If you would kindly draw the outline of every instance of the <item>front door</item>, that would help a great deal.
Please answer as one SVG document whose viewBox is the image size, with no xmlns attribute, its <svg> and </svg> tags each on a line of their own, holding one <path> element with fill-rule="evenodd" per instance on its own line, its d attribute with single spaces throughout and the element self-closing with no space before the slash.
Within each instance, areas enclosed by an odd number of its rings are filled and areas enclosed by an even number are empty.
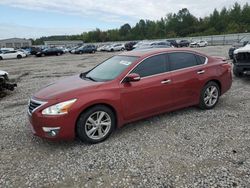
<svg viewBox="0 0 250 188">
<path fill-rule="evenodd" d="M 169 67 L 166 61 L 166 57 L 166 54 L 156 55 L 147 59 L 143 61 L 130 72 L 132 73 L 136 73 L 141 76 L 141 80 L 136 82 L 121 83 L 121 100 L 123 108 L 123 115 L 125 120 L 127 119 L 131 120 L 158 113 L 167 109 L 171 105 L 172 97 L 172 92 L 171 73 L 167 71 L 169 71 Z"/>
</svg>

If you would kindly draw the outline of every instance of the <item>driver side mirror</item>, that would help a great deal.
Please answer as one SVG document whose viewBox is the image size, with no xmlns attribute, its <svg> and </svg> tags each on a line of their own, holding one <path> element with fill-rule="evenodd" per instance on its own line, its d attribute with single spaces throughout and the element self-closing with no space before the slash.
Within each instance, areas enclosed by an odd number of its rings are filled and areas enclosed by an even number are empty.
<svg viewBox="0 0 250 188">
<path fill-rule="evenodd" d="M 140 81 L 141 78 L 139 74 L 135 73 L 132 73 L 128 75 L 124 78 L 123 82 L 128 83 L 129 82 L 133 82 Z"/>
</svg>

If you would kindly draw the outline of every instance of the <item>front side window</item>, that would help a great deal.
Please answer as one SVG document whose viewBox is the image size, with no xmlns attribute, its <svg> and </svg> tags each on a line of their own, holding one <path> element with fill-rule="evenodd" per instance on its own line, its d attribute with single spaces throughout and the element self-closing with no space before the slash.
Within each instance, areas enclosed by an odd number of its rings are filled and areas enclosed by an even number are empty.
<svg viewBox="0 0 250 188">
<path fill-rule="evenodd" d="M 195 66 L 197 65 L 197 61 L 195 55 L 191 53 L 179 52 L 173 52 L 175 53 L 171 53 L 168 55 L 171 69 L 171 71 L 176 70 L 177 70 L 190 67 Z"/>
<path fill-rule="evenodd" d="M 136 66 L 132 72 L 132 73 L 136 73 L 140 75 L 142 77 L 150 76 L 153 75 L 163 73 L 168 71 L 167 67 L 166 56 L 167 55 L 162 54 L 160 55 L 158 55 L 148 58 L 142 62 L 137 66 Z"/>
<path fill-rule="evenodd" d="M 134 62 L 139 58 L 135 56 L 122 56 L 117 55 L 119 56 L 114 56 L 111 58 L 98 65 L 98 66 L 93 69 L 86 74 L 85 77 L 95 81 L 109 81 L 114 79 L 117 77 Z"/>
</svg>

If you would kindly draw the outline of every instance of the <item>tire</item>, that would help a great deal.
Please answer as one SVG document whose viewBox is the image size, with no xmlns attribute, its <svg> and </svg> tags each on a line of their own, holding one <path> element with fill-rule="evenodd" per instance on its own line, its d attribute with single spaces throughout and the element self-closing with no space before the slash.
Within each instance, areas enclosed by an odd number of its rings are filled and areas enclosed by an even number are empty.
<svg viewBox="0 0 250 188">
<path fill-rule="evenodd" d="M 4 60 L 3 59 L 0 55 L 0 60 Z"/>
<path fill-rule="evenodd" d="M 17 55 L 17 59 L 21 59 L 23 57 L 21 55 Z"/>
<path fill-rule="evenodd" d="M 76 129 L 77 135 L 78 137 L 81 141 L 89 143 L 94 144 L 101 142 L 108 138 L 115 128 L 116 126 L 116 118 L 114 113 L 111 109 L 106 106 L 102 105 L 97 105 L 93 107 L 92 107 L 86 111 L 81 114 L 77 122 Z M 96 124 L 98 120 L 98 115 L 100 118 L 100 114 L 103 117 L 98 121 L 103 120 L 101 122 L 105 123 L 108 125 Z M 92 122 L 94 119 L 95 123 Z M 104 135 L 100 135 L 100 133 L 102 134 Z"/>
<path fill-rule="evenodd" d="M 234 65 L 233 70 L 233 72 L 235 76 L 239 78 L 243 77 L 243 73 L 237 70 L 237 69 Z"/>
<path fill-rule="evenodd" d="M 210 81 L 204 86 L 201 92 L 200 97 L 199 107 L 202 109 L 207 110 L 211 109 L 215 107 L 219 100 L 220 94 L 220 88 L 216 82 L 212 81 Z"/>
<path fill-rule="evenodd" d="M 60 56 L 62 54 L 58 52 L 57 55 L 58 56 Z"/>
<path fill-rule="evenodd" d="M 121 47 L 121 51 L 124 51 L 126 49 L 122 48 Z"/>
<path fill-rule="evenodd" d="M 112 52 L 114 52 L 114 49 L 109 50 Z"/>
<path fill-rule="evenodd" d="M 80 50 L 79 54 L 83 54 L 82 50 L 81 52 Z"/>
</svg>

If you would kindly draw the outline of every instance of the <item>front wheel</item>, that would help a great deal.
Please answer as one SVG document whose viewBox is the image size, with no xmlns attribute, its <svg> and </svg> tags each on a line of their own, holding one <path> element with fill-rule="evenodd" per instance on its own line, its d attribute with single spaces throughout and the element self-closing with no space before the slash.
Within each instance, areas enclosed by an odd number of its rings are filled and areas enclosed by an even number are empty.
<svg viewBox="0 0 250 188">
<path fill-rule="evenodd" d="M 93 144 L 101 142 L 108 138 L 114 129 L 115 127 L 115 116 L 112 110 L 109 108 L 103 105 L 97 105 L 82 113 L 77 123 L 76 131 L 78 136 L 81 141 L 91 143 Z"/>
<path fill-rule="evenodd" d="M 211 109 L 215 107 L 218 102 L 220 95 L 220 89 L 217 83 L 212 81 L 206 84 L 202 90 L 200 97 L 199 107 L 202 109 Z"/>
<path fill-rule="evenodd" d="M 21 59 L 23 57 L 21 55 L 17 55 L 17 59 Z"/>
</svg>

